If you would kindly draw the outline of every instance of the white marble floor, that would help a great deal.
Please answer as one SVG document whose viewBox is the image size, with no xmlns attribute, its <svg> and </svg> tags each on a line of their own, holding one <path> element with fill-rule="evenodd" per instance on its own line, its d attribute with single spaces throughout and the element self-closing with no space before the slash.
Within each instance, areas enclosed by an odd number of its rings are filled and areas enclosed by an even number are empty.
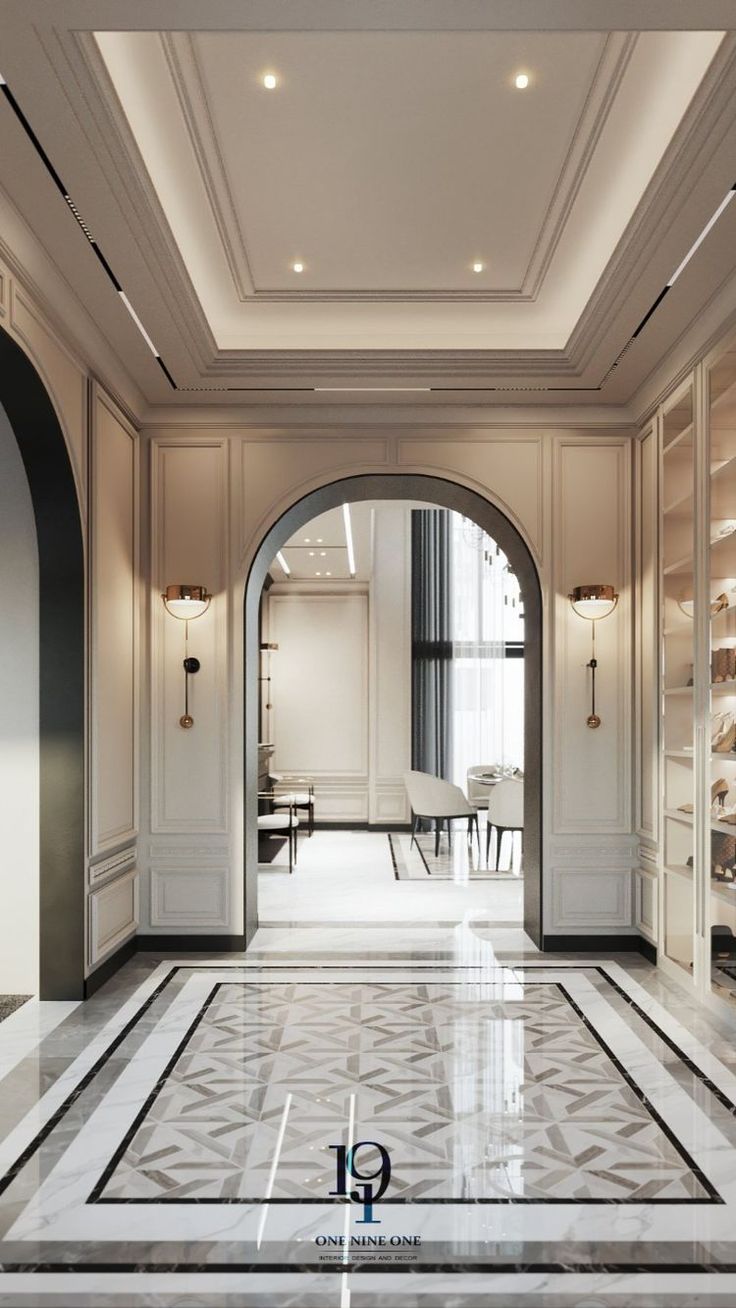
<svg viewBox="0 0 736 1308">
<path fill-rule="evenodd" d="M 463 1308 L 467 1305 L 561 1308 L 655 1308 L 736 1304 L 736 1030 L 719 1026 L 640 958 L 551 958 L 540 955 L 518 929 L 459 902 L 448 918 L 393 926 L 387 914 L 374 920 L 263 927 L 244 956 L 135 959 L 87 1005 L 65 1011 L 36 1044 L 0 1068 L 0 1305 L 100 1308 L 220 1308 Z M 356 1179 L 341 1186 L 339 1148 L 354 1145 Z M 388 1184 L 367 1209 L 367 1174 Z"/>
<path fill-rule="evenodd" d="M 388 834 L 360 831 L 318 831 L 310 838 L 300 837 L 297 865 L 289 876 L 286 855 L 282 853 L 273 864 L 263 866 L 259 876 L 259 912 L 264 923 L 393 922 L 457 922 L 480 918 L 496 923 L 521 923 L 523 884 L 519 877 L 475 880 L 468 873 L 467 844 L 460 831 L 453 840 L 452 862 L 454 879 L 432 880 L 417 852 L 408 855 L 417 866 L 417 879 L 398 880 L 395 874 Z"/>
</svg>

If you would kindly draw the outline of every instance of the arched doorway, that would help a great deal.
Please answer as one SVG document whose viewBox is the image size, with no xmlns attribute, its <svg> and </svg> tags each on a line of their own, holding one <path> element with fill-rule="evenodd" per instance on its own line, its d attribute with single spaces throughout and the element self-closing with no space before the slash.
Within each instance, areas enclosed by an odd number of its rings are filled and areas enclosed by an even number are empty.
<svg viewBox="0 0 736 1308">
<path fill-rule="evenodd" d="M 0 400 L 18 445 L 30 489 L 38 544 L 39 608 L 39 762 L 40 862 L 39 913 L 40 998 L 45 999 L 72 999 L 84 997 L 84 796 L 85 610 L 83 533 L 75 484 L 62 429 L 45 386 L 28 357 L 6 332 L 0 329 Z"/>
<path fill-rule="evenodd" d="M 263 539 L 252 563 L 246 583 L 244 613 L 245 707 L 244 737 L 245 759 L 245 927 L 247 939 L 257 923 L 257 851 L 258 635 L 258 607 L 269 564 L 286 540 L 314 517 L 346 502 L 369 500 L 409 500 L 426 502 L 457 511 L 481 526 L 502 548 L 518 577 L 524 602 L 526 625 L 525 670 L 525 748 L 526 770 L 524 827 L 525 835 L 524 928 L 535 944 L 542 944 L 542 871 L 541 867 L 542 777 L 542 604 L 538 573 L 530 551 L 520 532 L 503 512 L 481 494 L 455 482 L 424 474 L 391 473 L 361 475 L 334 481 L 307 494 L 284 513 Z"/>
</svg>

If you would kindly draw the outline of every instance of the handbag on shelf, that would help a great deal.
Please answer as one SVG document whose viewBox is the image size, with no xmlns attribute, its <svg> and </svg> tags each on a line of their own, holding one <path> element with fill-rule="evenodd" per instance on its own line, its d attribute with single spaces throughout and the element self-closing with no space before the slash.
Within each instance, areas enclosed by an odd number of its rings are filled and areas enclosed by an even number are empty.
<svg viewBox="0 0 736 1308">
<path fill-rule="evenodd" d="M 714 714 L 711 718 L 711 748 L 713 752 L 719 752 L 723 753 L 732 752 L 736 743 L 736 718 L 732 712 L 727 711 Z"/>
</svg>

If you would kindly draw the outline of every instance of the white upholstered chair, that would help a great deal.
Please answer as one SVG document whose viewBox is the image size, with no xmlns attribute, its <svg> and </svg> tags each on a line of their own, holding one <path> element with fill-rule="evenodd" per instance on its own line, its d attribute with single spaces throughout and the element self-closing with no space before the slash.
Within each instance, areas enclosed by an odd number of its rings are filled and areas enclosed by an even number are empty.
<svg viewBox="0 0 736 1308">
<path fill-rule="evenodd" d="M 450 819 L 463 817 L 467 818 L 469 838 L 474 828 L 479 842 L 478 813 L 460 788 L 433 775 L 417 771 L 404 772 L 404 781 L 413 816 L 412 831 L 412 844 L 415 840 L 418 822 L 422 818 L 433 820 L 435 824 L 435 855 L 439 854 L 439 843 L 442 824 L 447 823 L 448 839 L 451 843 Z"/>
<path fill-rule="evenodd" d="M 289 861 L 289 873 L 293 873 L 293 867 L 296 860 L 297 844 L 297 832 L 299 825 L 299 818 L 295 815 L 294 806 L 290 805 L 287 810 L 259 814 L 257 820 L 258 832 L 264 836 L 279 835 L 285 833 L 288 841 Z M 258 800 L 272 802 L 272 792 L 261 792 Z"/>
<path fill-rule="evenodd" d="M 272 801 L 274 809 L 292 807 L 296 810 L 306 810 L 308 817 L 308 835 L 312 836 L 314 829 L 314 784 L 311 777 L 289 775 L 271 772 L 269 777 L 274 788 Z"/>
<path fill-rule="evenodd" d="M 518 779 L 503 779 L 490 789 L 487 813 L 486 846 L 486 862 L 489 858 L 491 833 L 494 827 L 497 833 L 495 868 L 498 868 L 502 838 L 506 831 L 512 832 L 512 846 L 511 853 L 513 857 L 513 831 L 523 831 L 524 813 L 524 782 Z"/>
</svg>

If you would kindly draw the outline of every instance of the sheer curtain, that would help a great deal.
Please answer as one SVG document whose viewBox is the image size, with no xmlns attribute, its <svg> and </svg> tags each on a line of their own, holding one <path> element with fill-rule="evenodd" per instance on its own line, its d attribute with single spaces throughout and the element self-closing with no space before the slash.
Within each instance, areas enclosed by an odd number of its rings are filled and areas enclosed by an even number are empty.
<svg viewBox="0 0 736 1308">
<path fill-rule="evenodd" d="M 495 542 L 473 523 L 454 512 L 450 514 L 450 624 L 453 654 L 450 662 L 452 759 L 451 780 L 465 789 L 468 768 L 480 764 L 496 764 L 523 769 L 524 709 L 524 618 L 519 585 L 507 559 Z"/>
</svg>

